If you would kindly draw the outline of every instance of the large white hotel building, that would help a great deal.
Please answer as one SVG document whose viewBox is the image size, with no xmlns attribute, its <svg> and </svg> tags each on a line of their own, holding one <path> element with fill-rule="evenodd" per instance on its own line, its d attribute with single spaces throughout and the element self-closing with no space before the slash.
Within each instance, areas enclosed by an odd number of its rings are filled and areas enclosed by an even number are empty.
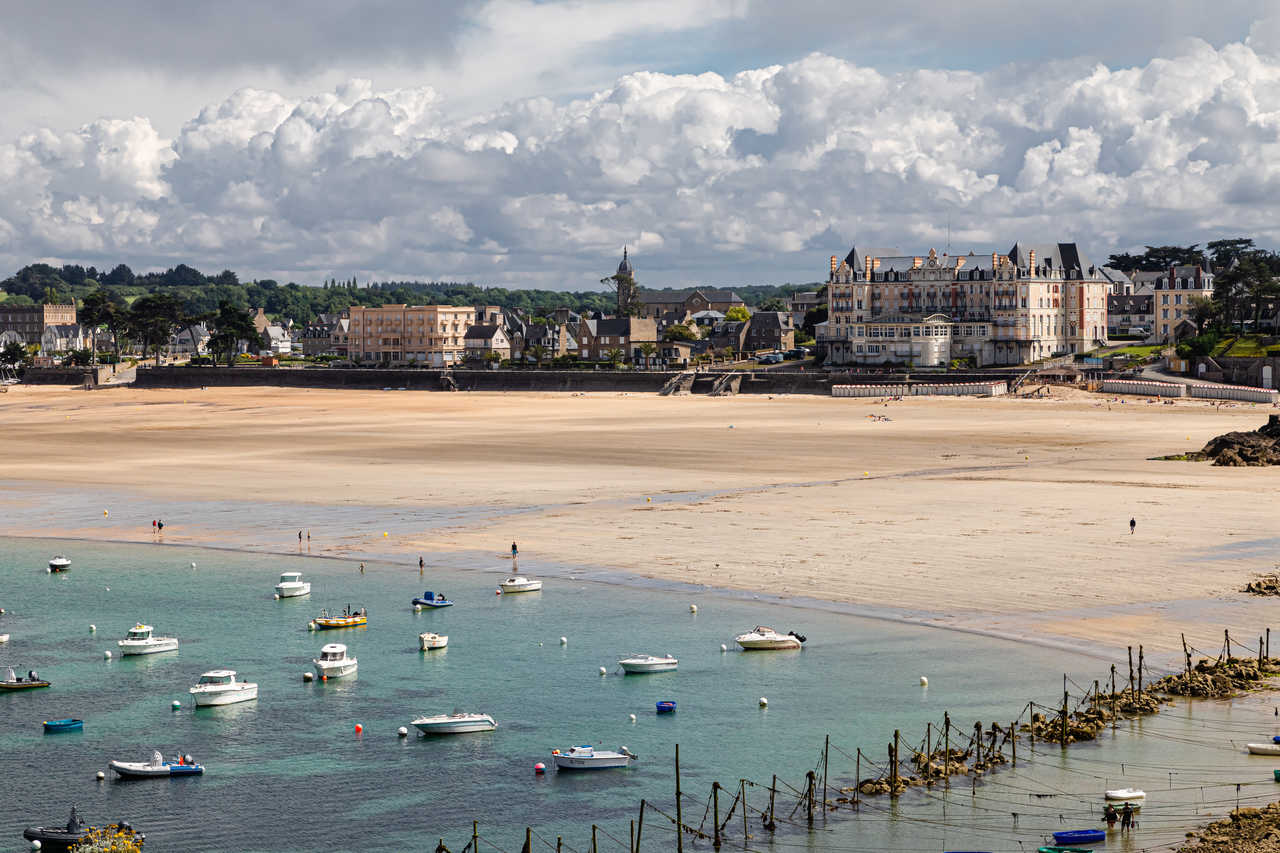
<svg viewBox="0 0 1280 853">
<path fill-rule="evenodd" d="M 1111 284 L 1072 242 L 1029 246 L 1016 244 L 1005 254 L 938 255 L 934 249 L 921 256 L 906 255 L 897 250 L 852 250 L 843 261 L 832 255 L 828 283 L 828 320 L 818 328 L 819 341 L 827 346 L 829 365 L 899 365 L 919 367 L 945 366 L 954 359 L 971 359 L 976 366 L 1021 364 L 1057 355 L 1089 351 L 1107 340 L 1107 297 Z"/>
</svg>

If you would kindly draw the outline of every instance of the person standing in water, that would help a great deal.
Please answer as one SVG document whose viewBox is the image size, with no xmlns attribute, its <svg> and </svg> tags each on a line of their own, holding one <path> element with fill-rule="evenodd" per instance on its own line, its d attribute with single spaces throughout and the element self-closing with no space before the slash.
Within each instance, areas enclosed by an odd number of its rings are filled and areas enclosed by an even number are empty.
<svg viewBox="0 0 1280 853">
<path fill-rule="evenodd" d="M 359 565 L 359 570 L 362 575 L 365 571 L 365 565 L 362 561 Z"/>
<path fill-rule="evenodd" d="M 418 562 L 419 566 L 420 576 L 424 570 L 424 560 L 421 555 Z"/>
<path fill-rule="evenodd" d="M 517 545 L 514 540 L 511 545 L 511 555 L 514 560 L 518 555 L 518 550 Z"/>
<path fill-rule="evenodd" d="M 1134 811 L 1131 804 L 1126 801 L 1121 812 L 1121 832 L 1125 834 L 1132 826 Z"/>
</svg>

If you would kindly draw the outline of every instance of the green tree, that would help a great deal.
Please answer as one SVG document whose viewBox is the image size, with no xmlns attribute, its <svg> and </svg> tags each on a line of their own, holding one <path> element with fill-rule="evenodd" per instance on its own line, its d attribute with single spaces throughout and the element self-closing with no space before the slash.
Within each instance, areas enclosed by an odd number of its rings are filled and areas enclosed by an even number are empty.
<svg viewBox="0 0 1280 853">
<path fill-rule="evenodd" d="M 726 321 L 743 322 L 750 320 L 750 313 L 748 309 L 742 306 L 731 306 L 725 313 L 725 317 Z"/>
<path fill-rule="evenodd" d="M 93 361 L 96 362 L 97 344 L 98 331 L 103 327 L 108 325 L 112 314 L 123 306 L 123 300 L 114 301 L 111 293 L 98 289 L 88 294 L 84 297 L 78 310 L 78 319 L 80 323 L 89 327 L 92 338 Z"/>
<path fill-rule="evenodd" d="M 169 341 L 181 319 L 182 308 L 178 298 L 166 293 L 152 293 L 137 299 L 130 308 L 128 326 L 131 337 L 142 344 L 144 358 L 148 350 L 153 351 L 158 367 L 161 350 Z"/>
<path fill-rule="evenodd" d="M 663 341 L 685 341 L 690 342 L 698 340 L 698 336 L 695 331 L 685 324 L 674 324 L 665 329 L 663 335 Z"/>
<path fill-rule="evenodd" d="M 527 354 L 534 357 L 536 366 L 540 368 L 547 351 L 545 347 L 541 345 L 533 345 L 527 349 Z"/>
<path fill-rule="evenodd" d="M 1190 306 L 1190 315 L 1199 332 L 1203 333 L 1211 323 L 1215 322 L 1220 317 L 1221 311 L 1220 306 L 1210 297 L 1193 294 L 1189 298 Z"/>
<path fill-rule="evenodd" d="M 93 352 L 89 349 L 77 349 L 71 351 L 64 360 L 65 366 L 89 366 L 93 358 Z"/>
<path fill-rule="evenodd" d="M 652 360 L 657 351 L 657 345 L 651 342 L 644 342 L 638 345 L 637 349 L 643 357 L 645 367 L 652 366 Z"/>
<path fill-rule="evenodd" d="M 199 342 L 196 335 L 195 327 L 211 320 L 216 316 L 216 312 L 210 311 L 198 311 L 190 312 L 183 308 L 178 312 L 177 325 L 187 333 L 192 346 L 191 358 L 198 356 L 198 348 Z"/>
<path fill-rule="evenodd" d="M 26 347 L 19 342 L 11 341 L 0 351 L 0 365 L 10 368 L 18 368 L 30 365 L 31 357 Z"/>
<path fill-rule="evenodd" d="M 761 301 L 757 306 L 757 310 L 764 311 L 786 311 L 790 309 L 786 299 L 779 297 L 771 297 Z"/>
<path fill-rule="evenodd" d="M 621 364 L 624 358 L 625 354 L 621 348 L 609 348 L 605 353 L 606 360 L 615 368 Z"/>
<path fill-rule="evenodd" d="M 214 355 L 226 355 L 228 368 L 234 364 L 240 341 L 256 341 L 258 336 L 251 313 L 224 300 L 219 306 L 218 312 L 213 319 L 214 331 L 210 339 L 209 346 Z"/>
<path fill-rule="evenodd" d="M 1254 240 L 1250 238 L 1232 238 L 1213 241 L 1206 244 L 1206 250 L 1209 254 L 1216 270 L 1224 270 L 1238 257 L 1254 252 Z"/>
</svg>

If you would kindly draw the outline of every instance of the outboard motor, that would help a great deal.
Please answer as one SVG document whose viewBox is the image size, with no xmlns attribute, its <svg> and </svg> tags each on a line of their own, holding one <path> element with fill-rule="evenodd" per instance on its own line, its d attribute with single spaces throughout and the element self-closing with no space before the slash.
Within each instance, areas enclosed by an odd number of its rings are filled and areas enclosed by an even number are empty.
<svg viewBox="0 0 1280 853">
<path fill-rule="evenodd" d="M 807 638 L 793 631 L 789 631 L 788 634 L 796 638 L 802 644 L 806 642 Z"/>
</svg>

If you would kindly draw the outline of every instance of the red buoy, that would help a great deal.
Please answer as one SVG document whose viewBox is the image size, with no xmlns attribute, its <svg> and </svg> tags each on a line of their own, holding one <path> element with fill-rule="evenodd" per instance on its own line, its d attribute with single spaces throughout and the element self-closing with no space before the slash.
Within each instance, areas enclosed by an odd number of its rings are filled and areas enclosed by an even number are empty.
<svg viewBox="0 0 1280 853">
<path fill-rule="evenodd" d="M 534 764 L 534 771 L 536 775 L 543 775 L 546 769 L 544 764 L 540 762 Z"/>
<path fill-rule="evenodd" d="M 363 726 L 356 722 L 354 729 L 356 734 L 361 734 L 363 730 Z"/>
</svg>

